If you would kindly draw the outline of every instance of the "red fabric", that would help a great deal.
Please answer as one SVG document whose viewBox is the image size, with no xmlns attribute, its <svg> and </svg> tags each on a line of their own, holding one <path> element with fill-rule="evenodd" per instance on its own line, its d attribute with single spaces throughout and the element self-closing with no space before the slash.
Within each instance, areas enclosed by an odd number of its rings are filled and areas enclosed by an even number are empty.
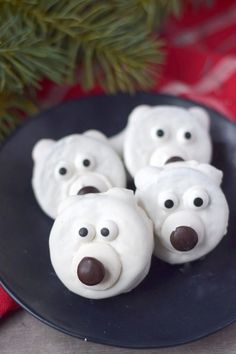
<svg viewBox="0 0 236 354">
<path fill-rule="evenodd" d="M 0 318 L 5 314 L 8 312 L 16 310 L 19 307 L 1 287 L 0 290 Z"/>
<path fill-rule="evenodd" d="M 163 69 L 161 80 L 153 90 L 156 92 L 168 93 L 189 98 L 214 108 L 236 121 L 236 33 L 236 4 L 234 0 L 216 0 L 213 8 L 207 8 L 202 6 L 196 11 L 189 6 L 181 20 L 171 19 L 166 26 L 166 32 L 164 36 L 167 42 L 166 53 L 167 51 L 167 61 Z M 58 87 L 47 81 L 43 82 L 43 88 L 39 94 L 39 100 L 42 107 L 59 103 L 59 102 L 87 95 L 92 95 L 102 93 L 101 89 L 97 87 L 89 93 L 85 93 L 78 84 L 71 87 Z M 7 312 L 16 308 L 15 302 L 0 288 L 0 317 Z"/>
<path fill-rule="evenodd" d="M 215 1 L 215 5 L 211 8 L 207 8 L 202 6 L 196 11 L 188 8 L 183 18 L 179 21 L 173 19 L 167 23 L 165 37 L 167 40 L 167 65 L 165 65 L 161 83 L 155 88 L 160 92 L 176 95 L 189 98 L 207 105 L 221 112 L 236 122 L 236 91 L 235 89 L 236 81 L 236 4 L 234 0 Z"/>
</svg>

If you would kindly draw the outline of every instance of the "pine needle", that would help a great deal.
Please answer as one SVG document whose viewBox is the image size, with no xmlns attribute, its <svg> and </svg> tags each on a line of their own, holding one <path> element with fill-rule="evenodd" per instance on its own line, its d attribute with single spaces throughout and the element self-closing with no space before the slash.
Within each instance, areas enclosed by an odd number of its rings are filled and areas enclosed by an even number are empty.
<svg viewBox="0 0 236 354">
<path fill-rule="evenodd" d="M 162 42 L 152 36 L 154 29 L 160 27 L 167 16 L 171 14 L 180 15 L 185 0 L 98 0 L 0 0 L 0 139 L 6 136 L 18 123 L 21 111 L 30 112 L 25 107 L 32 107 L 28 93 L 31 89 L 39 89 L 42 78 L 46 78 L 58 84 L 72 83 L 76 78 L 75 71 L 79 64 L 82 74 L 78 80 L 85 89 L 91 89 L 98 83 L 108 92 L 113 93 L 120 91 L 133 92 L 138 89 L 146 89 L 152 86 L 158 74 L 159 67 L 163 60 Z"/>
</svg>

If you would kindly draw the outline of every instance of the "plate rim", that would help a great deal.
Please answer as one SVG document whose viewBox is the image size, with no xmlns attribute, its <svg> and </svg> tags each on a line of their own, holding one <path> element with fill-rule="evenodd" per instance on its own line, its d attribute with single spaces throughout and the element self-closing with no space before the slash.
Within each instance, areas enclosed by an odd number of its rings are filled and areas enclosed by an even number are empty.
<svg viewBox="0 0 236 354">
<path fill-rule="evenodd" d="M 108 340 L 110 339 L 104 340 L 98 339 L 94 337 L 83 337 L 83 336 L 58 326 L 48 320 L 33 310 L 22 301 L 18 299 L 14 293 L 8 289 L 0 278 L 0 284 L 3 288 L 11 297 L 14 300 L 28 313 L 42 323 L 60 332 L 70 336 L 90 343 L 106 345 L 112 347 L 122 348 L 137 349 L 154 349 L 171 348 L 191 343 L 196 341 L 207 337 L 216 333 L 221 330 L 228 327 L 236 322 L 236 318 L 226 322 L 223 326 L 219 326 L 214 330 L 202 335 L 201 333 L 193 338 L 189 338 L 186 340 L 181 340 L 175 343 L 167 345 L 157 345 L 155 344 L 147 346 L 148 345 L 140 345 L 136 346 L 132 344 L 131 345 L 127 343 L 122 345 L 118 344 L 114 344 L 114 339 L 112 342 Z"/>
</svg>

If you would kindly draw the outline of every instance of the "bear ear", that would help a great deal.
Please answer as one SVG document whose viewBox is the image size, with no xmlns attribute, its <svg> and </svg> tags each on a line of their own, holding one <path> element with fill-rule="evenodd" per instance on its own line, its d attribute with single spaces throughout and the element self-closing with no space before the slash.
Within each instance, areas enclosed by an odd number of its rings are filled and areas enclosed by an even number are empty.
<svg viewBox="0 0 236 354">
<path fill-rule="evenodd" d="M 157 181 L 159 173 L 162 171 L 162 168 L 151 166 L 147 166 L 139 171 L 136 175 L 134 181 L 136 188 L 140 190 L 144 190 L 146 188 L 150 185 Z"/>
<path fill-rule="evenodd" d="M 210 118 L 208 112 L 203 108 L 196 106 L 192 107 L 191 107 L 188 109 L 190 113 L 194 115 L 199 123 L 208 131 L 210 127 Z"/>
<path fill-rule="evenodd" d="M 130 114 L 128 118 L 129 123 L 132 123 L 130 124 L 137 122 L 138 120 L 142 120 L 148 114 L 152 108 L 151 106 L 145 105 L 140 105 L 133 109 L 133 110 Z"/>
<path fill-rule="evenodd" d="M 108 137 L 107 139 L 106 135 L 101 132 L 97 130 L 89 130 L 85 132 L 84 131 L 83 135 L 93 138 L 94 138 L 100 141 L 104 142 L 108 142 Z"/>
<path fill-rule="evenodd" d="M 213 180 L 216 184 L 216 185 L 220 186 L 222 182 L 223 176 L 223 172 L 220 170 L 211 165 L 207 164 L 199 164 L 198 169 L 200 171 L 206 175 Z"/>
<path fill-rule="evenodd" d="M 34 161 L 43 160 L 50 151 L 56 142 L 54 141 L 56 140 L 48 139 L 40 139 L 34 146 L 32 152 L 32 157 Z"/>
<path fill-rule="evenodd" d="M 114 187 L 114 188 L 109 189 L 107 192 L 103 193 L 113 197 L 123 200 L 127 202 L 135 202 L 134 193 L 134 191 L 129 189 L 123 188 Z"/>
</svg>

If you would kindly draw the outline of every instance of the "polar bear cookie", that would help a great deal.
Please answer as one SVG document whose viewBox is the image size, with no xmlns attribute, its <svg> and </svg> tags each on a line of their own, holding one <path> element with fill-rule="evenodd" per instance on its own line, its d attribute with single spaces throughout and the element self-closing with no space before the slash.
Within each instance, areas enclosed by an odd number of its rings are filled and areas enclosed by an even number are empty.
<svg viewBox="0 0 236 354">
<path fill-rule="evenodd" d="M 187 262 L 195 260 L 205 255 L 215 248 L 227 231 L 228 218 L 229 214 L 228 205 L 224 195 L 220 187 L 222 176 L 222 172 L 210 165 L 206 164 L 200 164 L 195 161 L 172 163 L 162 168 L 154 167 L 146 167 L 137 174 L 135 181 L 137 188 L 136 196 L 140 205 L 144 208 L 154 224 L 155 236 L 155 255 L 161 259 L 169 263 L 174 264 Z"/>
<path fill-rule="evenodd" d="M 93 299 L 101 299 L 117 295 L 129 291 L 138 285 L 148 273 L 153 249 L 153 236 L 152 223 L 145 213 L 137 204 L 132 191 L 118 188 L 114 188 L 104 193 L 96 194 L 89 194 L 82 197 L 70 197 L 61 205 L 62 209 L 55 221 L 50 234 L 49 244 L 51 261 L 57 275 L 64 285 L 71 291 L 81 296 Z"/>
<path fill-rule="evenodd" d="M 67 197 L 71 195 L 101 192 L 105 191 L 112 187 L 126 187 L 126 176 L 124 168 L 120 158 L 117 154 L 110 146 L 106 137 L 101 133 L 97 131 L 89 131 L 85 133 L 67 136 L 57 141 L 49 139 L 43 139 L 37 142 L 33 149 L 32 155 L 34 163 L 32 182 L 33 190 L 36 198 L 39 204 L 46 214 L 53 218 L 56 217 L 59 204 Z"/>
<path fill-rule="evenodd" d="M 162 166 L 167 163 L 182 160 L 194 160 L 205 163 L 210 163 L 212 151 L 211 139 L 209 133 L 210 120 L 207 111 L 200 107 L 192 107 L 188 109 L 175 106 L 153 106 L 142 105 L 137 107 L 131 112 L 123 138 L 124 142 L 123 151 L 125 164 L 132 177 L 142 168 L 148 165 L 158 166 Z"/>
</svg>

